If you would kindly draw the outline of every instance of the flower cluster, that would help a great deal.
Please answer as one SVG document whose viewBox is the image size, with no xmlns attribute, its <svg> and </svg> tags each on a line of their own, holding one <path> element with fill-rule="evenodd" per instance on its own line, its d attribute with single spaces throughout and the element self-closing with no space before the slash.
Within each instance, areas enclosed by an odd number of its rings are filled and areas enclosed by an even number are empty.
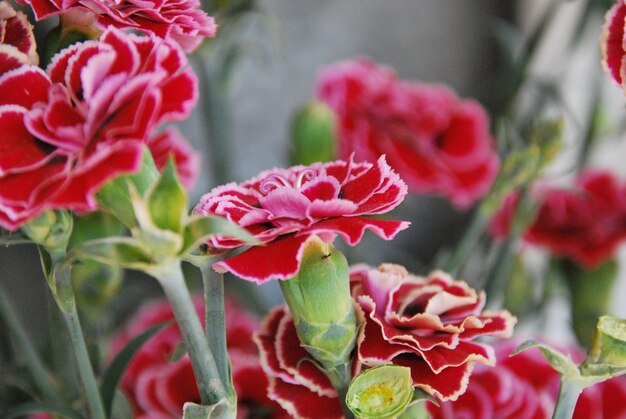
<svg viewBox="0 0 626 419">
<path fill-rule="evenodd" d="M 176 361 L 170 360 L 182 338 L 178 328 L 174 323 L 167 324 L 144 345 L 132 360 L 121 381 L 121 388 L 130 402 L 135 418 L 179 418 L 184 402 L 200 402 L 199 395 L 188 354 Z M 286 416 L 280 407 L 266 397 L 267 379 L 260 366 L 258 352 L 251 335 L 259 328 L 258 321 L 232 300 L 227 299 L 225 303 L 228 349 L 231 360 L 233 383 L 238 396 L 238 418 L 254 417 L 256 411 L 263 411 L 278 419 Z M 170 307 L 165 301 L 156 301 L 143 307 L 112 340 L 111 355 L 119 352 L 130 340 L 150 327 L 173 320 L 174 316 Z M 200 317 L 204 319 L 204 305 L 202 299 L 195 299 L 194 304 Z"/>
<path fill-rule="evenodd" d="M 478 103 L 472 100 L 461 100 L 446 87 L 398 80 L 393 70 L 365 59 L 359 59 L 333 65 L 323 70 L 318 80 L 317 96 L 335 111 L 338 117 L 338 133 L 341 156 L 345 158 L 353 152 L 359 160 L 376 161 L 381 154 L 385 154 L 390 164 L 407 183 L 410 190 L 415 193 L 432 193 L 443 195 L 459 208 L 467 208 L 487 192 L 495 177 L 499 166 L 499 159 L 493 148 L 493 142 L 489 132 L 489 121 L 486 113 Z"/>
<path fill-rule="evenodd" d="M 525 351 L 512 357 L 508 355 L 516 348 L 512 343 L 500 344 L 496 349 L 497 366 L 493 368 L 477 367 L 468 386 L 467 391 L 455 401 L 445 402 L 437 406 L 429 403 L 428 410 L 434 419 L 454 418 L 459 417 L 517 419 L 531 419 L 550 418 L 555 406 L 559 385 L 558 373 L 553 369 L 538 350 Z M 626 416 L 626 407 L 621 402 L 626 396 L 626 380 L 621 376 L 584 390 L 578 401 L 573 417 L 577 419 L 590 418 L 620 418 Z M 582 354 L 574 348 L 570 355 L 580 358 Z"/>
<path fill-rule="evenodd" d="M 590 268 L 595 267 L 612 256 L 618 246 L 626 237 L 626 184 L 617 180 L 609 171 L 585 171 L 579 176 L 574 189 L 549 188 L 542 191 L 537 215 L 525 233 L 523 238 L 529 243 L 548 247 L 554 254 L 571 259 L 582 266 Z M 508 197 L 500 211 L 492 219 L 490 231 L 496 237 L 503 237 L 508 234 L 512 218 L 518 205 L 519 197 L 516 193 Z"/>
<path fill-rule="evenodd" d="M 75 11 L 94 14 L 100 27 L 105 28 L 113 26 L 123 29 L 133 29 L 154 34 L 164 39 L 171 39 L 179 44 L 185 51 L 190 52 L 199 45 L 203 38 L 215 36 L 217 27 L 213 19 L 200 9 L 200 0 L 151 0 L 139 2 L 130 0 L 102 0 L 98 1 L 82 0 L 21 0 L 31 6 L 38 20 L 54 15 Z"/>
<path fill-rule="evenodd" d="M 121 174 L 138 170 L 145 143 L 157 143 L 155 128 L 163 122 L 180 120 L 188 116 L 197 98 L 196 80 L 184 55 L 175 45 L 152 36 L 139 37 L 111 28 L 104 32 L 99 40 L 76 44 L 58 53 L 45 72 L 32 65 L 23 65 L 0 75 L 0 123 L 6 132 L 0 164 L 0 226 L 13 230 L 48 209 L 60 208 L 83 211 L 96 209 L 94 195 L 105 182 Z"/>
<path fill-rule="evenodd" d="M 386 213 L 396 207 L 403 199 L 406 193 L 406 185 L 388 165 L 383 155 L 374 163 L 356 163 L 351 160 L 326 163 L 315 163 L 309 166 L 297 166 L 287 169 L 274 169 L 266 171 L 254 178 L 239 184 L 232 183 L 218 187 L 202 197 L 194 210 L 196 214 L 223 216 L 251 232 L 265 246 L 256 246 L 214 265 L 220 271 L 229 271 L 242 278 L 262 283 L 270 279 L 286 279 L 294 276 L 299 268 L 304 244 L 313 234 L 330 243 L 338 233 L 349 245 L 357 245 L 367 228 L 385 239 L 390 239 L 408 226 L 408 222 L 374 219 L 363 215 Z M 232 249 L 244 246 L 243 242 L 226 237 L 214 236 L 208 243 L 210 247 L 217 249 Z"/>
</svg>

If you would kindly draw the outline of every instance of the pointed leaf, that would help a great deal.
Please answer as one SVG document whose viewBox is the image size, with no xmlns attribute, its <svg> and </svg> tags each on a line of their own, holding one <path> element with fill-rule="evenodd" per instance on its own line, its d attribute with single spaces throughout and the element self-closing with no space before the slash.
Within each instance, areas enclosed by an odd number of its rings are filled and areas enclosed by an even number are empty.
<svg viewBox="0 0 626 419">
<path fill-rule="evenodd" d="M 209 216 L 197 216 L 191 218 L 185 226 L 183 232 L 184 242 L 181 254 L 186 254 L 192 250 L 202 242 L 212 235 L 222 235 L 230 237 L 253 244 L 259 244 L 258 240 L 246 230 L 231 222 L 224 218 Z"/>
<path fill-rule="evenodd" d="M 516 355 L 525 350 L 535 347 L 539 348 L 545 358 L 552 367 L 562 375 L 571 378 L 575 378 L 580 376 L 579 368 L 570 357 L 563 354 L 550 346 L 533 340 L 529 340 L 520 345 L 510 356 Z"/>
<path fill-rule="evenodd" d="M 97 193 L 96 197 L 99 205 L 111 213 L 128 228 L 132 228 L 135 224 L 135 219 L 129 191 L 129 184 L 132 184 L 142 195 L 155 182 L 159 175 L 151 155 L 147 148 L 144 151 L 141 168 L 139 172 L 133 175 L 120 176 L 109 182 Z"/>
<path fill-rule="evenodd" d="M 172 159 L 170 159 L 164 169 L 158 181 L 149 191 L 146 198 L 147 205 L 153 222 L 157 227 L 165 230 L 169 230 L 177 233 L 181 231 L 182 224 L 187 212 L 187 194 L 185 189 L 179 181 L 176 174 L 176 170 Z"/>
<path fill-rule="evenodd" d="M 208 406 L 195 404 L 190 402 L 185 403 L 183 409 L 183 419 L 234 419 L 236 415 L 236 409 L 225 397 L 216 403 Z"/>
<path fill-rule="evenodd" d="M 2 419 L 9 419 L 27 417 L 32 414 L 45 412 L 50 414 L 68 419 L 84 419 L 81 414 L 66 406 L 49 402 L 34 402 L 23 404 L 10 410 L 2 415 Z"/>
<path fill-rule="evenodd" d="M 112 237 L 102 239 L 89 241 L 81 244 L 73 249 L 68 256 L 68 260 L 92 260 L 110 265 L 133 269 L 144 270 L 148 268 L 154 261 L 145 253 L 139 244 L 134 238 L 128 237 Z"/>
<path fill-rule="evenodd" d="M 111 414 L 116 389 L 123 375 L 132 359 L 146 342 L 164 327 L 170 323 L 170 321 L 166 321 L 151 327 L 132 339 L 115 357 L 102 376 L 99 389 L 107 416 Z"/>
</svg>

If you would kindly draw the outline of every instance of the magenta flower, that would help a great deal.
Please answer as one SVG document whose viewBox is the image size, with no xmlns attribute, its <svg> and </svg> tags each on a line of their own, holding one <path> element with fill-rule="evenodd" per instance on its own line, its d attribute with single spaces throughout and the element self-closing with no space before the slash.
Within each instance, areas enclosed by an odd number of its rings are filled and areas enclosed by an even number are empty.
<svg viewBox="0 0 626 419">
<path fill-rule="evenodd" d="M 393 70 L 365 59 L 360 59 L 332 65 L 322 71 L 318 80 L 317 96 L 334 110 L 338 117 L 338 131 L 340 156 L 344 158 L 354 153 L 358 160 L 375 161 L 380 155 L 385 154 L 391 167 L 398 172 L 407 183 L 410 191 L 417 194 L 430 193 L 443 195 L 459 208 L 467 208 L 488 191 L 496 175 L 499 165 L 499 159 L 493 148 L 493 140 L 489 133 L 489 119 L 483 108 L 474 100 L 461 100 L 447 87 L 399 80 Z"/>
<path fill-rule="evenodd" d="M 410 368 L 414 385 L 442 400 L 454 400 L 465 391 L 469 378 L 476 363 L 495 365 L 495 356 L 492 347 L 486 344 L 475 342 L 475 338 L 486 335 L 504 337 L 510 337 L 516 319 L 507 312 L 482 312 L 486 299 L 483 292 L 477 293 L 462 281 L 455 281 L 448 275 L 440 271 L 433 272 L 427 278 L 410 275 L 403 266 L 384 264 L 377 269 L 367 266 L 354 266 L 351 271 L 351 283 L 353 296 L 364 312 L 365 322 L 357 342 L 359 362 L 367 366 L 391 363 Z"/>
<path fill-rule="evenodd" d="M 201 402 L 188 355 L 173 363 L 168 359 L 182 340 L 181 332 L 173 322 L 161 330 L 142 347 L 132 360 L 122 378 L 120 387 L 130 402 L 135 418 L 181 418 L 184 402 Z M 260 412 L 271 413 L 274 418 L 287 418 L 286 413 L 275 403 L 268 398 L 266 391 L 268 380 L 260 365 L 258 349 L 252 338 L 253 333 L 260 328 L 259 321 L 228 297 L 225 301 L 226 329 L 229 356 L 231 361 L 233 383 L 238 397 L 238 419 L 254 418 Z M 166 321 L 174 321 L 174 314 L 166 301 L 156 301 L 144 306 L 112 340 L 112 355 L 120 351 L 130 340 L 150 327 Z M 193 301 L 199 316 L 204 321 L 204 304 L 200 297 Z"/>
<path fill-rule="evenodd" d="M 25 14 L 14 10 L 12 6 L 6 1 L 0 1 L 0 75 L 24 64 L 38 65 L 39 61 L 39 57 L 36 51 L 36 45 L 32 25 L 29 23 Z"/>
<path fill-rule="evenodd" d="M 355 163 L 351 160 L 326 163 L 316 163 L 310 166 L 296 166 L 289 169 L 272 169 L 238 185 L 233 183 L 218 187 L 202 197 L 194 212 L 198 214 L 223 216 L 245 228 L 265 245 L 254 246 L 237 255 L 215 264 L 214 268 L 222 272 L 229 271 L 242 278 L 260 283 L 273 279 L 288 279 L 297 273 L 301 261 L 303 245 L 310 236 L 317 235 L 327 242 L 331 242 L 338 233 L 349 245 L 357 245 L 367 228 L 388 241 L 400 231 L 408 227 L 408 222 L 385 220 L 363 217 L 369 214 L 382 214 L 396 207 L 403 199 L 406 193 L 406 185 L 386 163 L 383 155 L 376 163 Z M 215 249 L 232 249 L 244 246 L 242 242 L 226 237 L 216 236 L 207 243 Z"/>
<path fill-rule="evenodd" d="M 328 377 L 312 362 L 309 353 L 301 346 L 293 320 L 286 306 L 281 306 L 274 309 L 265 319 L 260 333 L 255 334 L 254 338 L 259 348 L 261 356 L 261 365 L 270 382 L 267 388 L 268 397 L 276 402 L 293 417 L 304 419 L 340 419 L 344 417 L 338 396 Z"/>
<path fill-rule="evenodd" d="M 433 419 L 450 419 L 459 417 L 513 419 L 551 419 L 556 402 L 559 386 L 559 374 L 548 363 L 539 350 L 526 350 L 512 357 L 508 356 L 517 346 L 508 342 L 496 348 L 497 364 L 496 368 L 477 367 L 465 393 L 456 400 L 442 403 L 438 406 L 428 403 L 428 409 Z M 580 396 L 573 415 L 573 419 L 600 418 L 626 418 L 626 405 L 622 402 L 626 396 L 626 377 L 617 377 L 585 389 Z M 579 350 L 572 348 L 569 352 L 574 357 L 584 357 Z"/>
<path fill-rule="evenodd" d="M 625 37 L 626 15 L 626 3 L 622 0 L 618 0 L 607 13 L 605 17 L 605 23 L 601 37 L 602 63 L 605 70 L 622 88 L 626 87 L 625 79 L 626 75 L 626 54 Z"/>
<path fill-rule="evenodd" d="M 94 195 L 103 184 L 114 177 L 138 169 L 144 145 L 160 123 L 182 119 L 188 115 L 197 98 L 196 80 L 182 52 L 172 44 L 155 37 L 141 37 L 125 34 L 112 28 L 104 32 L 100 40 L 76 44 L 55 56 L 46 73 L 34 66 L 21 66 L 0 76 L 0 124 L 5 131 L 0 161 L 0 226 L 13 230 L 48 209 L 60 208 L 81 211 L 97 208 Z"/>
<path fill-rule="evenodd" d="M 60 14 L 78 8 L 92 11 L 97 17 L 97 22 L 103 29 L 111 25 L 124 29 L 133 29 L 146 33 L 152 33 L 164 39 L 171 39 L 179 44 L 185 51 L 190 52 L 202 42 L 203 38 L 215 36 L 217 27 L 213 18 L 200 9 L 200 2 L 196 0 L 145 0 L 141 1 L 131 0 L 21 0 L 31 5 L 38 20 L 54 15 Z"/>
</svg>

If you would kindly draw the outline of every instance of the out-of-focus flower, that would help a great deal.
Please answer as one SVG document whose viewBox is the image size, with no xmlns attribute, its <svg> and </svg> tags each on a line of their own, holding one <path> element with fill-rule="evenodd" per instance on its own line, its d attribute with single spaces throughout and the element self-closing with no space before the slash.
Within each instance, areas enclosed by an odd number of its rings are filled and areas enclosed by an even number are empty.
<svg viewBox="0 0 626 419">
<path fill-rule="evenodd" d="M 410 368 L 414 385 L 442 400 L 454 400 L 465 391 L 471 373 L 476 363 L 491 365 L 495 364 L 495 355 L 491 346 L 473 341 L 476 337 L 488 335 L 503 337 L 510 337 L 516 319 L 507 312 L 482 312 L 486 297 L 483 292 L 477 293 L 462 281 L 455 281 L 448 275 L 440 271 L 433 272 L 427 277 L 421 277 L 410 274 L 401 265 L 383 264 L 377 269 L 367 266 L 354 266 L 351 271 L 353 296 L 364 312 L 365 322 L 358 340 L 358 361 L 368 366 L 391 363 Z"/>
<path fill-rule="evenodd" d="M 182 339 L 179 328 L 174 323 L 166 326 L 142 346 L 131 362 L 121 381 L 121 388 L 131 404 L 135 418 L 181 418 L 184 402 L 201 402 L 188 355 L 172 363 L 169 359 Z M 259 363 L 258 349 L 252 339 L 252 333 L 260 327 L 258 321 L 233 301 L 226 298 L 225 304 L 228 351 L 231 362 L 233 382 L 238 398 L 238 418 L 259 417 L 254 415 L 262 412 L 273 418 L 287 417 L 280 407 L 266 397 L 267 379 Z M 150 327 L 174 318 L 171 308 L 165 301 L 158 301 L 143 307 L 117 336 L 112 340 L 112 354 L 119 352 L 130 340 Z M 202 300 L 198 298 L 194 302 L 196 310 L 204 320 L 204 308 Z"/>
<path fill-rule="evenodd" d="M 33 27 L 28 21 L 27 17 L 23 12 L 15 11 L 11 4 L 5 1 L 0 1 L 0 75 L 24 64 L 38 65 L 39 61 L 39 57 L 36 50 L 36 44 L 33 32 Z"/>
<path fill-rule="evenodd" d="M 24 65 L 0 76 L 0 124 L 5 131 L 0 161 L 0 226 L 13 230 L 48 209 L 59 208 L 82 211 L 96 209 L 94 195 L 105 182 L 121 174 L 135 171 L 140 165 L 143 147 L 159 123 L 182 119 L 188 115 L 197 97 L 196 80 L 182 52 L 172 44 L 154 37 L 141 37 L 125 34 L 111 27 L 99 40 L 77 44 L 57 54 L 45 73 L 35 66 Z"/>
<path fill-rule="evenodd" d="M 277 402 L 293 417 L 304 419 L 315 419 L 319 418 L 332 419 L 339 419 L 344 417 L 340 403 L 335 390 L 330 381 L 312 361 L 307 351 L 301 347 L 293 321 L 286 307 L 277 307 L 264 320 L 262 331 L 254 336 L 261 353 L 261 363 L 269 381 L 268 394 L 269 398 Z"/>
<path fill-rule="evenodd" d="M 403 199 L 406 193 L 406 185 L 387 164 L 383 155 L 374 163 L 355 163 L 351 160 L 312 164 L 308 166 L 297 166 L 287 169 L 274 169 L 263 172 L 257 177 L 239 184 L 233 183 L 217 187 L 202 197 L 193 212 L 197 214 L 223 216 L 245 228 L 265 245 L 251 247 L 242 253 L 215 264 L 214 268 L 223 271 L 229 271 L 242 278 L 262 283 L 271 279 L 289 279 L 298 272 L 304 244 L 310 236 L 317 235 L 326 242 L 331 242 L 338 233 L 350 245 L 357 245 L 367 228 L 385 239 L 391 239 L 400 231 L 408 227 L 409 222 L 374 219 L 363 215 L 382 214 L 396 207 Z M 215 235 L 207 244 L 215 249 L 231 249 L 243 246 L 243 242 Z"/>
<path fill-rule="evenodd" d="M 606 14 L 604 26 L 601 37 L 602 63 L 605 70 L 620 86 L 625 87 L 626 67 L 625 24 L 626 26 L 626 3 L 622 0 L 618 0 Z"/>
<path fill-rule="evenodd" d="M 198 46 L 205 37 L 215 37 L 217 26 L 213 18 L 209 16 L 201 9 L 199 0 L 146 0 L 142 1 L 124 0 L 102 0 L 98 1 L 86 0 L 20 0 L 32 7 L 38 20 L 54 15 L 61 14 L 77 8 L 89 10 L 97 16 L 97 22 L 103 29 L 111 25 L 124 29 L 133 29 L 146 33 L 152 33 L 164 39 L 171 39 L 178 43 L 185 51 L 190 52 Z"/>
<path fill-rule="evenodd" d="M 538 350 L 526 350 L 513 357 L 507 356 L 515 349 L 515 345 L 508 343 L 496 348 L 497 366 L 493 368 L 477 367 L 468 386 L 467 391 L 455 401 L 441 403 L 439 407 L 429 403 L 428 408 L 434 419 L 467 417 L 482 418 L 549 419 L 552 415 L 559 390 L 559 375 L 548 363 Z M 626 407 L 622 402 L 626 396 L 626 378 L 619 377 L 585 389 L 579 398 L 574 415 L 574 419 L 595 418 L 622 418 L 626 416 Z M 582 354 L 573 348 L 570 355 L 582 359 Z"/>
<path fill-rule="evenodd" d="M 505 239 L 510 234 L 515 213 L 519 205 L 520 199 L 519 191 L 513 191 L 505 197 L 500 208 L 494 213 L 489 222 L 488 226 L 488 230 L 491 236 L 496 239 Z"/>
<path fill-rule="evenodd" d="M 156 167 L 161 171 L 167 163 L 169 158 L 173 158 L 176 165 L 176 169 L 181 182 L 187 190 L 191 190 L 196 183 L 200 170 L 200 155 L 191 146 L 176 128 L 171 127 L 152 137 L 148 140 L 147 144 L 155 161 Z"/>
<path fill-rule="evenodd" d="M 540 206 L 535 218 L 524 235 L 526 241 L 535 245 L 545 246 L 557 256 L 565 257 L 586 268 L 595 268 L 614 255 L 617 247 L 626 237 L 626 184 L 618 181 L 610 172 L 589 170 L 580 174 L 573 189 L 546 188 L 540 192 Z M 496 237 L 506 236 L 519 199 L 514 194 L 505 199 L 504 205 L 492 220 L 490 231 Z"/>
<path fill-rule="evenodd" d="M 488 117 L 483 108 L 474 100 L 460 100 L 448 87 L 398 80 L 393 70 L 362 58 L 333 65 L 323 70 L 318 81 L 317 92 L 318 98 L 327 103 L 337 114 L 341 158 L 355 153 L 358 160 L 376 161 L 381 154 L 386 154 L 390 165 L 400 174 L 414 193 L 432 193 L 443 195 L 459 208 L 466 208 L 486 193 L 493 181 L 499 166 L 499 159 L 492 147 Z"/>
</svg>

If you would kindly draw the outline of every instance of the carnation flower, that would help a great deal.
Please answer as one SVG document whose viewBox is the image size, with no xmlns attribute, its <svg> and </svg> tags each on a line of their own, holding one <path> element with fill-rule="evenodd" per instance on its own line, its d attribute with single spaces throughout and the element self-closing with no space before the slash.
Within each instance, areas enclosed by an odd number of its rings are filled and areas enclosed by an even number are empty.
<svg viewBox="0 0 626 419">
<path fill-rule="evenodd" d="M 340 419 L 344 417 L 340 402 L 334 387 L 318 366 L 314 364 L 308 352 L 301 346 L 293 320 L 286 306 L 275 308 L 265 319 L 260 333 L 255 334 L 254 338 L 259 348 L 261 355 L 261 365 L 269 380 L 268 397 L 275 401 L 293 417 L 304 419 Z"/>
<path fill-rule="evenodd" d="M 56 55 L 45 73 L 37 67 L 25 65 L 0 75 L 0 124 L 6 132 L 0 160 L 0 225 L 12 231 L 48 209 L 61 208 L 80 211 L 94 210 L 97 206 L 94 195 L 104 183 L 116 176 L 134 171 L 139 167 L 144 144 L 154 135 L 153 131 L 162 122 L 178 120 L 188 116 L 197 96 L 196 81 L 183 53 L 173 45 L 157 38 L 127 35 L 111 27 L 99 40 L 76 44 Z"/>
<path fill-rule="evenodd" d="M 483 108 L 474 100 L 460 100 L 448 87 L 398 80 L 393 70 L 364 59 L 360 59 L 336 64 L 324 69 L 318 80 L 317 96 L 335 111 L 338 117 L 338 134 L 340 145 L 340 155 L 345 158 L 353 152 L 358 160 L 375 161 L 382 154 L 386 154 L 390 165 L 402 176 L 413 193 L 432 193 L 443 195 L 459 208 L 467 208 L 487 192 L 493 181 L 499 166 L 499 159 L 492 147 L 493 141 L 489 133 L 489 120 Z"/>
<path fill-rule="evenodd" d="M 264 246 L 254 246 L 235 256 L 214 264 L 214 268 L 222 272 L 229 271 L 242 278 L 262 283 L 270 279 L 287 279 L 293 277 L 299 269 L 304 244 L 310 236 L 317 235 L 327 242 L 331 242 L 338 233 L 350 245 L 357 245 L 367 228 L 385 239 L 391 239 L 400 231 L 409 226 L 408 222 L 385 220 L 364 217 L 364 215 L 382 214 L 396 207 L 406 195 L 406 185 L 388 165 L 382 155 L 375 163 L 355 163 L 351 160 L 312 164 L 308 166 L 297 166 L 287 169 L 274 169 L 263 172 L 257 177 L 239 184 L 233 183 L 217 187 L 202 197 L 194 212 L 198 214 L 223 216 L 245 228 L 261 242 Z M 240 241 L 218 235 L 211 238 L 207 245 L 216 249 L 234 249 L 246 244 Z"/>
<path fill-rule="evenodd" d="M 605 22 L 601 37 L 602 63 L 605 70 L 615 81 L 623 87 L 625 87 L 624 82 L 626 67 L 625 27 L 626 23 L 626 3 L 622 0 L 618 0 L 608 12 L 605 17 Z"/>
<path fill-rule="evenodd" d="M 352 295 L 364 312 L 365 322 L 357 342 L 359 362 L 367 366 L 372 366 L 391 363 L 410 368 L 414 385 L 442 400 L 454 400 L 465 391 L 471 373 L 476 363 L 495 365 L 495 356 L 491 346 L 473 341 L 477 337 L 486 335 L 504 337 L 510 337 L 516 319 L 507 312 L 482 312 L 486 299 L 483 292 L 477 293 L 464 282 L 454 280 L 444 272 L 436 271 L 424 278 L 410 274 L 401 265 L 383 264 L 377 269 L 367 266 L 356 266 L 351 269 Z"/>
<path fill-rule="evenodd" d="M 33 32 L 33 27 L 28 21 L 27 17 L 24 13 L 17 11 L 6 1 L 0 1 L 0 75 L 24 64 L 38 65 L 39 61 L 39 57 L 36 51 L 36 44 Z"/>
<path fill-rule="evenodd" d="M 619 182 L 610 172 L 589 170 L 580 174 L 573 189 L 550 188 L 541 192 L 539 209 L 535 218 L 524 235 L 526 241 L 535 245 L 545 246 L 557 256 L 565 257 L 586 268 L 594 268 L 614 255 L 617 247 L 626 237 L 626 184 Z M 504 237 L 507 233 L 519 199 L 515 193 L 506 199 L 505 203 L 492 220 L 490 231 L 496 237 Z"/>
<path fill-rule="evenodd" d="M 187 190 L 191 190 L 197 181 L 200 169 L 200 155 L 190 145 L 187 141 L 177 129 L 171 127 L 166 130 L 150 138 L 147 143 L 156 165 L 159 170 L 163 169 L 171 156 L 176 164 L 176 169 L 181 182 Z"/>
<path fill-rule="evenodd" d="M 77 8 L 91 11 L 96 15 L 99 26 L 106 28 L 110 25 L 124 29 L 133 29 L 148 33 L 152 33 L 164 39 L 171 39 L 178 43 L 185 51 L 191 52 L 202 42 L 203 38 L 215 36 L 217 27 L 213 18 L 207 15 L 201 8 L 199 0 L 146 0 L 141 2 L 130 0 L 101 0 L 97 1 L 87 0 L 21 0 L 31 5 L 38 20 L 54 15 L 61 14 Z"/>
<path fill-rule="evenodd" d="M 182 339 L 179 328 L 172 322 L 145 343 L 132 360 L 121 381 L 121 388 L 131 404 L 135 418 L 181 418 L 184 402 L 201 402 L 188 354 L 173 363 L 169 359 Z M 238 398 L 238 418 L 243 419 L 254 416 L 257 411 L 263 411 L 275 418 L 287 417 L 285 413 L 278 405 L 267 398 L 266 389 L 268 384 L 267 379 L 260 366 L 258 351 L 252 339 L 252 333 L 259 328 L 258 321 L 233 301 L 226 298 L 225 305 L 228 351 L 231 362 L 233 382 Z M 165 301 L 157 301 L 143 307 L 114 338 L 112 344 L 112 353 L 118 352 L 134 337 L 154 325 L 174 319 L 173 311 Z M 202 299 L 196 298 L 194 304 L 199 316 L 204 320 L 204 307 Z"/>
<path fill-rule="evenodd" d="M 551 417 L 555 406 L 559 387 L 559 375 L 549 364 L 538 350 L 527 350 L 509 358 L 509 354 L 515 349 L 514 345 L 507 343 L 498 347 L 496 351 L 498 365 L 494 368 L 477 367 L 468 386 L 467 391 L 455 401 L 444 402 L 437 406 L 429 403 L 428 410 L 434 419 L 441 419 L 465 417 L 477 418 L 526 419 L 547 419 Z M 626 407 L 623 403 L 626 393 L 626 378 L 618 377 L 585 389 L 579 398 L 573 419 L 600 418 L 621 418 L 626 416 Z M 577 349 L 571 349 L 571 355 L 580 358 L 582 354 Z"/>
</svg>

